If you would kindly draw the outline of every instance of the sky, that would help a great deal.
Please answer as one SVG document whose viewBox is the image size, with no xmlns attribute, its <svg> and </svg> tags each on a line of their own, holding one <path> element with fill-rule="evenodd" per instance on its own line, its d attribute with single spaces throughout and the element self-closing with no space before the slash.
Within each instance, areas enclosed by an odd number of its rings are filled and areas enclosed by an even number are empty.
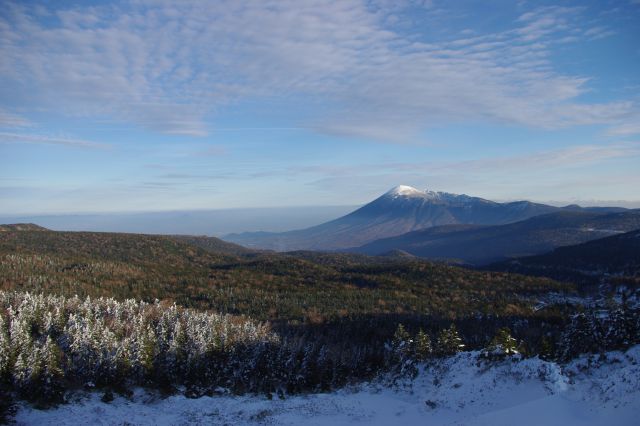
<svg viewBox="0 0 640 426">
<path fill-rule="evenodd" d="M 289 0 L 225 1 L 3 1 L 0 10 L 0 214 L 148 211 L 363 204 L 399 184 L 501 200 L 525 199 L 558 203 L 640 205 L 640 0 L 546 1 Z"/>
</svg>

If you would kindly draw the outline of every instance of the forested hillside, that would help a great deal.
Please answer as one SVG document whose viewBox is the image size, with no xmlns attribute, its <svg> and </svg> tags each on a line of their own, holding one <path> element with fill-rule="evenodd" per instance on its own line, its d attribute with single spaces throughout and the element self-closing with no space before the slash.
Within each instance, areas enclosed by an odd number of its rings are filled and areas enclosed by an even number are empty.
<svg viewBox="0 0 640 426">
<path fill-rule="evenodd" d="M 589 315 L 572 319 L 581 309 L 573 284 L 500 272 L 475 271 L 404 257 L 373 258 L 361 255 L 300 252 L 285 254 L 248 252 L 214 242 L 201 249 L 203 241 L 146 235 L 12 230 L 0 233 L 0 344 L 2 348 L 2 380 L 5 391 L 45 401 L 59 401 L 66 390 L 88 383 L 121 393 L 135 384 L 172 390 L 179 384 L 195 395 L 214 392 L 219 387 L 238 392 L 264 392 L 270 395 L 335 388 L 385 372 L 400 376 L 413 375 L 415 362 L 432 357 L 442 357 L 464 349 L 482 349 L 560 357 L 607 347 L 624 347 L 637 339 L 637 312 L 624 307 L 611 319 L 597 319 Z M 597 330 L 615 330 L 617 334 L 602 333 Z"/>
<path fill-rule="evenodd" d="M 49 229 L 30 223 L 17 223 L 19 224 L 14 224 L 0 225 L 0 232 L 19 231 L 46 231 Z"/>
<path fill-rule="evenodd" d="M 640 210 L 629 210 L 624 212 L 562 211 L 533 217 L 529 219 L 504 225 L 492 226 L 453 225 L 425 229 L 404 234 L 399 236 L 377 240 L 363 246 L 354 248 L 349 251 L 372 255 L 384 254 L 392 250 L 402 250 L 418 257 L 477 265 L 483 265 L 512 258 L 541 254 L 562 246 L 578 244 L 584 242 L 634 230 L 640 228 Z"/>
<path fill-rule="evenodd" d="M 543 255 L 523 257 L 488 265 L 487 269 L 511 272 L 537 276 L 544 276 L 559 280 L 582 284 L 591 284 L 610 283 L 635 287 L 640 286 L 640 229 L 630 232 L 603 238 L 576 245 L 561 247 Z"/>
<path fill-rule="evenodd" d="M 491 272 L 477 272 L 419 260 L 388 259 L 384 260 L 358 255 L 324 254 L 304 252 L 287 255 L 266 253 L 243 256 L 233 252 L 207 250 L 170 237 L 129 234 L 19 231 L 0 234 L 0 285 L 2 289 L 46 292 L 70 296 L 115 297 L 119 299 L 132 298 L 149 301 L 157 299 L 174 301 L 181 306 L 214 310 L 225 313 L 245 314 L 261 320 L 317 322 L 359 315 L 428 315 L 450 319 L 463 317 L 477 313 L 530 315 L 531 299 L 551 291 L 570 292 L 573 287 L 548 280 Z"/>
</svg>

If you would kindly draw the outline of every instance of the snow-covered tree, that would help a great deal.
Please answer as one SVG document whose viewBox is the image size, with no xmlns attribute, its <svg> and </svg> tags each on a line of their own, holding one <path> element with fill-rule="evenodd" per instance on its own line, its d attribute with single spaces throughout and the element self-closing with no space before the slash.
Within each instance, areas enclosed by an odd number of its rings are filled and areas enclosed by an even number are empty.
<svg viewBox="0 0 640 426">
<path fill-rule="evenodd" d="M 637 313 L 630 309 L 625 302 L 622 305 L 611 313 L 609 319 L 605 324 L 605 336 L 607 348 L 612 349 L 622 349 L 627 348 L 640 340 L 639 334 Z"/>
<path fill-rule="evenodd" d="M 39 373 L 37 377 L 32 377 L 32 384 L 37 390 L 38 399 L 45 403 L 54 402 L 58 402 L 62 400 L 64 389 L 63 379 L 64 375 L 61 364 L 62 360 L 62 354 L 56 343 L 48 335 L 41 349 L 37 353 L 39 358 L 38 362 L 41 366 Z"/>
<path fill-rule="evenodd" d="M 508 327 L 500 328 L 497 333 L 486 348 L 482 351 L 484 356 L 490 358 L 500 358 L 513 355 L 519 353 L 518 348 L 518 342 L 511 336 L 511 332 Z"/>
<path fill-rule="evenodd" d="M 436 350 L 437 354 L 441 356 L 445 356 L 452 355 L 459 352 L 463 350 L 465 346 L 457 330 L 455 324 L 451 324 L 449 328 L 441 330 L 438 335 L 436 346 Z"/>
<path fill-rule="evenodd" d="M 256 374 L 256 357 L 270 359 L 270 348 L 280 340 L 266 325 L 227 315 L 199 312 L 130 300 L 119 302 L 112 299 L 85 299 L 35 295 L 27 293 L 8 293 L 0 291 L 0 376 L 4 373 L 12 388 L 24 395 L 39 395 L 40 399 L 59 400 L 61 388 L 67 383 L 80 383 L 101 386 L 182 384 L 189 381 L 196 382 L 210 390 L 220 386 L 228 386 L 249 391 L 258 391 L 253 378 Z M 315 365 L 315 347 L 310 350 L 306 363 L 310 366 Z M 288 370 L 302 374 L 296 357 Z M 308 387 L 308 380 L 305 376 L 300 382 Z M 273 367 L 284 371 L 284 363 Z"/>
<path fill-rule="evenodd" d="M 423 361 L 430 357 L 433 351 L 429 335 L 420 329 L 416 335 L 415 339 L 414 350 L 416 359 L 419 361 Z"/>
<path fill-rule="evenodd" d="M 596 353 L 604 350 L 604 342 L 600 325 L 598 321 L 593 314 L 580 313 L 573 316 L 571 322 L 565 330 L 559 343 L 559 351 L 563 359 L 570 359 L 582 353 Z"/>
<path fill-rule="evenodd" d="M 392 340 L 387 346 L 386 357 L 386 365 L 391 374 L 394 379 L 402 377 L 414 377 L 417 373 L 413 351 L 414 341 L 401 323 L 397 327 Z"/>
<path fill-rule="evenodd" d="M 553 342 L 549 336 L 542 336 L 541 340 L 539 345 L 538 354 L 541 359 L 547 360 L 551 360 L 555 358 L 556 354 L 556 346 Z"/>
<path fill-rule="evenodd" d="M 10 355 L 10 343 L 9 336 L 5 320 L 2 314 L 0 312 L 0 384 L 5 381 L 9 373 L 10 369 L 10 363 L 11 359 Z"/>
<path fill-rule="evenodd" d="M 402 324 L 399 324 L 394 334 L 392 344 L 393 351 L 400 354 L 405 355 L 409 355 L 413 342 L 410 335 Z"/>
</svg>

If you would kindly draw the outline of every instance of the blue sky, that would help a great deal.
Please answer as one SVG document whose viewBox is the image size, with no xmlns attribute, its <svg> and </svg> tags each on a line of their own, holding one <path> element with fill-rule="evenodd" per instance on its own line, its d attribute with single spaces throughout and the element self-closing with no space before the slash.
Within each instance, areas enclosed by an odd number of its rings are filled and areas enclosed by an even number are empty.
<svg viewBox="0 0 640 426">
<path fill-rule="evenodd" d="M 166 210 L 361 204 L 399 184 L 504 200 L 523 200 L 640 205 L 640 2 L 636 0 L 562 2 L 522 1 L 298 1 L 134 1 L 126 2 L 3 2 L 0 14 L 0 209 L 3 214 Z"/>
</svg>

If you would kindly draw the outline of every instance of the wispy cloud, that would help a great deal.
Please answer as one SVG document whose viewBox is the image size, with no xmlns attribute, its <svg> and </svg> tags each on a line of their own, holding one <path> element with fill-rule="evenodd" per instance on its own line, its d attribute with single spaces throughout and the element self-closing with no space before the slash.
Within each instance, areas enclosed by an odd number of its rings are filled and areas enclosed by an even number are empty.
<svg viewBox="0 0 640 426">
<path fill-rule="evenodd" d="M 83 148 L 106 148 L 110 145 L 85 140 L 62 137 L 57 137 L 44 135 L 30 134 L 4 133 L 0 133 L 0 143 L 18 143 L 35 144 L 58 145 Z"/>
<path fill-rule="evenodd" d="M 505 199 L 530 198 L 545 200 L 545 193 L 561 194 L 569 199 L 577 197 L 591 197 L 595 190 L 612 197 L 620 189 L 620 198 L 624 197 L 624 189 L 638 181 L 639 177 L 627 168 L 607 167 L 624 162 L 640 161 L 640 142 L 627 142 L 604 145 L 580 145 L 554 150 L 538 151 L 517 155 L 462 161 L 441 161 L 364 164 L 343 167 L 333 166 L 302 167 L 276 171 L 306 181 L 308 186 L 320 191 L 352 193 L 356 200 L 364 201 L 381 193 L 384 189 L 401 183 L 441 190 Z"/>
<path fill-rule="evenodd" d="M 588 103 L 577 99 L 588 90 L 588 77 L 564 74 L 555 69 L 550 57 L 559 42 L 607 36 L 611 30 L 602 25 L 583 25 L 580 8 L 546 7 L 524 13 L 508 30 L 449 40 L 425 40 L 392 30 L 388 18 L 402 19 L 402 12 L 391 2 L 267 0 L 258 2 L 140 1 L 103 6 L 69 7 L 57 11 L 9 3 L 0 17 L 0 76 L 2 97 L 76 116 L 108 117 L 166 133 L 194 136 L 208 135 L 218 111 L 244 101 L 279 99 L 294 111 L 312 104 L 313 113 L 293 118 L 292 126 L 308 127 L 320 132 L 391 141 L 411 141 L 426 127 L 444 122 L 483 121 L 547 128 L 592 124 L 614 124 L 638 107 L 630 102 Z M 427 14 L 438 14 L 429 2 L 423 2 Z"/>
<path fill-rule="evenodd" d="M 19 115 L 11 113 L 1 108 L 0 109 L 0 127 L 16 128 L 17 127 L 28 127 L 33 124 L 27 119 Z"/>
<path fill-rule="evenodd" d="M 400 183 L 416 184 L 421 183 L 435 190 L 478 192 L 478 186 L 495 186 L 496 182 L 509 181 L 498 186 L 509 186 L 513 191 L 511 196 L 516 196 L 520 186 L 541 185 L 549 178 L 553 178 L 553 185 L 566 186 L 571 177 L 579 180 L 570 184 L 578 186 L 587 181 L 586 175 L 593 179 L 598 179 L 601 184 L 617 184 L 621 187 L 628 187 L 633 180 L 627 175 L 622 177 L 612 175 L 603 180 L 601 170 L 618 161 L 640 161 L 640 142 L 619 142 L 602 145 L 577 145 L 559 149 L 536 151 L 521 154 L 482 158 L 460 161 L 450 161 L 365 162 L 340 165 L 322 163 L 317 165 L 285 166 L 262 165 L 257 167 L 222 166 L 215 173 L 158 165 L 146 165 L 150 168 L 167 171 L 153 176 L 153 180 L 145 181 L 146 185 L 181 187 L 196 185 L 223 184 L 233 179 L 241 188 L 248 182 L 254 182 L 258 179 L 291 180 L 318 190 L 336 193 L 347 193 L 351 190 L 361 196 L 374 196 L 384 189 Z M 563 183 L 558 183 L 559 175 Z"/>
<path fill-rule="evenodd" d="M 568 169 L 604 163 L 611 160 L 620 159 L 640 158 L 640 142 L 621 142 L 604 145 L 578 145 L 560 149 L 543 151 L 535 151 L 525 154 L 460 161 L 393 162 L 338 166 L 334 165 L 304 166 L 292 167 L 261 172 L 261 176 L 279 176 L 283 175 L 292 176 L 337 176 L 341 178 L 350 178 L 356 176 L 362 176 L 379 175 L 381 171 L 400 177 L 403 173 L 413 176 L 425 176 L 457 174 L 472 174 L 494 172 L 501 174 L 505 172 L 520 172 L 535 171 L 539 173 L 544 173 L 554 169 Z"/>
<path fill-rule="evenodd" d="M 556 150 L 537 152 L 515 156 L 509 156 L 461 162 L 447 164 L 442 166 L 444 169 L 476 171 L 498 170 L 502 172 L 506 170 L 534 170 L 538 172 L 543 172 L 553 168 L 559 168 L 566 169 L 600 163 L 619 158 L 631 158 L 640 157 L 640 142 L 625 142 L 606 145 L 580 145 Z"/>
<path fill-rule="evenodd" d="M 192 156 L 199 157 L 217 157 L 222 156 L 227 154 L 227 149 L 223 146 L 216 145 L 214 146 L 210 146 L 203 149 L 195 152 Z"/>
<path fill-rule="evenodd" d="M 609 128 L 607 134 L 613 136 L 626 136 L 640 134 L 640 114 L 632 114 L 628 117 L 617 124 Z"/>
</svg>

